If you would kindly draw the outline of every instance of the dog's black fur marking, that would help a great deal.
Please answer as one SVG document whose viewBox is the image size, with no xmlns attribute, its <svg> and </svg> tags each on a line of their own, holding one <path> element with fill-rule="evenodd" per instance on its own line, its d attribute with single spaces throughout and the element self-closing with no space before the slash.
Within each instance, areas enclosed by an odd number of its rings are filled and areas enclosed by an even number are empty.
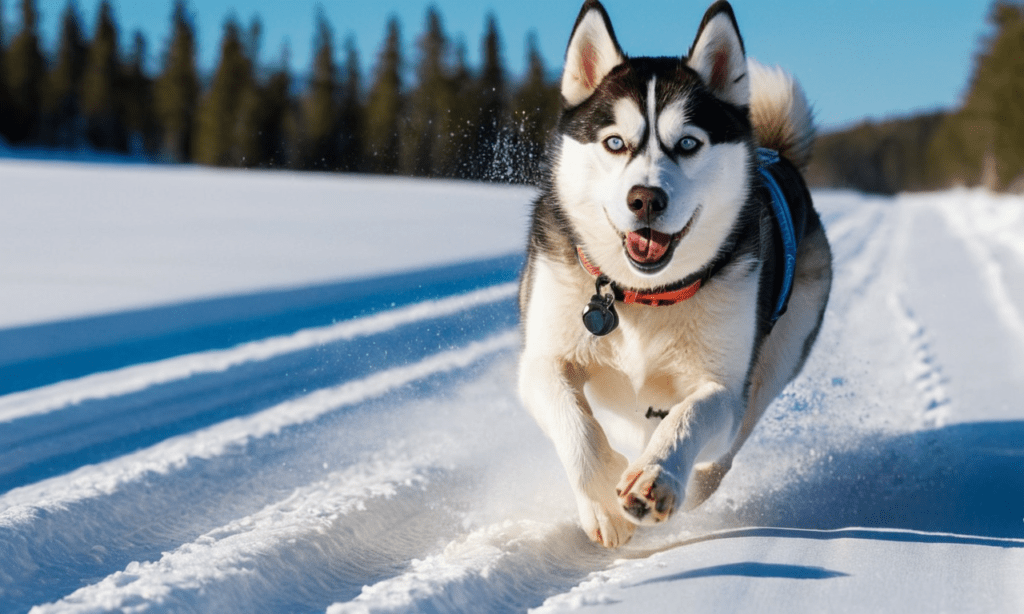
<svg viewBox="0 0 1024 614">
<path fill-rule="evenodd" d="M 748 107 L 734 105 L 715 96 L 702 81 L 699 75 L 686 64 L 687 58 L 653 57 L 628 58 L 608 74 L 590 97 L 574 107 L 565 108 L 558 121 L 558 132 L 569 136 L 580 143 L 595 143 L 601 130 L 615 123 L 614 105 L 623 98 L 631 99 L 646 116 L 648 91 L 647 86 L 652 77 L 656 78 L 656 112 L 660 113 L 669 104 L 685 97 L 687 101 L 687 112 L 692 122 L 707 130 L 712 144 L 747 140 L 752 132 Z M 643 151 L 651 137 L 648 124 L 634 154 Z M 673 144 L 660 144 L 666 148 L 666 152 L 675 159 L 679 154 Z"/>
</svg>

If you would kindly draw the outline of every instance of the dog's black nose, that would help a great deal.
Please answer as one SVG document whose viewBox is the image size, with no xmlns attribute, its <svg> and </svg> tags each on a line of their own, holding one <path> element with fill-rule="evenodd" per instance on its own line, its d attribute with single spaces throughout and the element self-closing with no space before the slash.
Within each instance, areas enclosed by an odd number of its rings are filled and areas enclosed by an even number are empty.
<svg viewBox="0 0 1024 614">
<path fill-rule="evenodd" d="M 641 220 L 649 220 L 655 217 L 664 211 L 668 205 L 668 197 L 665 191 L 658 187 L 650 187 L 637 185 L 630 190 L 627 196 L 627 205 L 632 212 Z"/>
</svg>

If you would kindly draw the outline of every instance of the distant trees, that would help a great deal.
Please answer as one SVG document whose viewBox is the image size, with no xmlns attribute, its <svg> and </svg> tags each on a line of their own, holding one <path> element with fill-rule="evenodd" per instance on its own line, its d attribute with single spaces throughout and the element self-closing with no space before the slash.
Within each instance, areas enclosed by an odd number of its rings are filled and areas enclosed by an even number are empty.
<svg viewBox="0 0 1024 614">
<path fill-rule="evenodd" d="M 506 126 L 505 116 L 507 111 L 506 96 L 506 79 L 501 52 L 501 44 L 495 16 L 491 13 L 487 19 L 487 24 L 482 46 L 483 64 L 476 86 L 476 99 L 479 103 L 476 116 L 472 122 L 476 128 L 476 133 L 469 158 L 469 174 L 475 177 L 491 180 L 503 178 L 503 160 L 499 159 L 503 145 L 502 140 Z"/>
<path fill-rule="evenodd" d="M 1024 4 L 998 0 L 992 6 L 989 17 L 992 32 L 983 42 L 983 49 L 976 59 L 969 90 L 961 107 L 950 112 L 937 112 L 877 123 L 865 123 L 844 131 L 819 137 L 808 175 L 813 185 L 851 188 L 883 193 L 964 186 L 978 186 L 1024 193 Z"/>
<path fill-rule="evenodd" d="M 158 153 L 165 159 L 177 162 L 190 161 L 193 128 L 200 89 L 196 59 L 196 48 L 194 27 L 185 9 L 184 0 L 176 0 L 172 17 L 172 32 L 169 45 L 164 55 L 163 67 L 154 84 L 154 108 L 161 135 Z"/>
<path fill-rule="evenodd" d="M 197 68 L 195 26 L 183 0 L 174 0 L 169 33 L 156 74 L 147 74 L 146 61 L 147 42 L 140 32 L 122 41 L 110 0 L 100 0 L 94 32 L 84 33 L 76 0 L 68 0 L 62 14 L 59 39 L 51 58 L 40 48 L 35 0 L 18 0 L 21 18 L 18 33 L 7 38 L 0 19 L 0 135 L 11 143 L 138 153 L 169 161 L 226 166 L 273 167 L 514 181 L 533 180 L 547 133 L 560 105 L 557 87 L 548 77 L 534 39 L 530 39 L 528 71 L 522 83 L 511 83 L 503 63 L 501 37 L 493 14 L 487 18 L 479 72 L 468 66 L 464 43 L 450 40 L 437 7 L 428 7 L 408 73 L 398 18 L 390 19 L 372 72 L 364 82 L 355 41 L 349 36 L 339 50 L 331 27 L 322 11 L 316 16 L 313 55 L 308 75 L 297 79 L 288 72 L 288 50 L 274 66 L 264 66 L 260 58 L 261 23 L 256 19 L 245 29 L 233 16 L 225 20 L 217 65 L 206 79 Z"/>
<path fill-rule="evenodd" d="M 318 15 L 314 59 L 308 87 L 302 102 L 302 123 L 303 129 L 301 149 L 303 153 L 302 167 L 310 169 L 333 169 L 337 167 L 340 153 L 338 148 L 339 134 L 339 94 L 338 75 L 334 60 L 333 35 L 325 17 L 322 12 Z"/>
<path fill-rule="evenodd" d="M 44 134 L 40 136 L 44 144 L 55 145 L 66 143 L 80 144 L 85 136 L 79 121 L 81 116 L 80 91 L 88 49 L 80 26 L 77 8 L 74 2 L 68 2 L 62 17 L 59 44 L 56 60 L 48 75 L 43 105 L 44 118 L 43 122 Z"/>
<path fill-rule="evenodd" d="M 111 6 L 107 0 L 102 0 L 95 33 L 89 46 L 81 86 L 81 105 L 86 125 L 86 133 L 88 140 L 95 148 L 123 152 L 127 151 L 128 137 L 123 110 L 120 106 L 123 102 L 122 92 L 123 78 L 119 55 L 117 29 L 113 18 Z"/>
<path fill-rule="evenodd" d="M 338 154 L 338 170 L 353 172 L 363 170 L 363 138 L 365 122 L 365 112 L 362 101 L 362 82 L 359 66 L 359 57 L 354 38 L 350 36 L 345 41 L 345 53 L 344 76 L 341 82 L 341 94 L 337 114 Z"/>
<path fill-rule="evenodd" d="M 290 168 L 524 182 L 537 182 L 544 159 L 544 146 L 562 104 L 558 89 L 539 53 L 535 37 L 527 39 L 527 71 L 518 82 L 508 78 L 496 17 L 487 16 L 478 71 L 468 64 L 465 42 L 449 38 L 437 7 L 428 8 L 408 69 L 398 19 L 389 20 L 372 73 L 363 77 L 354 40 L 349 36 L 339 48 L 324 13 L 316 14 L 313 55 L 307 76 L 292 77 L 286 48 L 277 62 L 265 66 L 260 59 L 261 24 L 257 18 L 245 29 L 232 17 L 225 22 L 217 67 L 204 78 L 197 68 L 195 26 L 183 0 L 174 0 L 167 41 L 156 74 L 146 72 L 146 40 L 140 32 L 122 43 L 110 0 L 100 0 L 94 32 L 84 32 L 76 0 L 66 0 L 55 50 L 49 56 L 40 46 L 36 0 L 15 0 L 19 19 L 12 33 L 0 19 L 0 136 L 12 144 L 131 152 L 170 161 L 227 166 Z M 808 175 L 812 185 L 844 187 L 885 193 L 963 185 L 1024 192 L 1024 4 L 1019 0 L 994 0 L 989 17 L 991 32 L 983 41 L 966 98 L 958 109 L 863 124 L 819 138 Z"/>
<path fill-rule="evenodd" d="M 529 183 L 535 183 L 542 161 L 543 152 L 548 135 L 555 126 L 561 106 L 561 97 L 558 89 L 551 86 L 544 63 L 537 44 L 536 35 L 530 34 L 527 43 L 527 74 L 512 99 L 511 116 L 512 134 L 519 146 L 513 150 L 520 155 L 519 166 L 526 169 L 530 176 L 524 179 Z"/>
<path fill-rule="evenodd" d="M 4 25 L 4 20 L 0 17 L 0 109 L 9 109 L 11 104 L 8 93 L 9 86 L 8 84 L 6 62 L 6 55 L 3 43 L 6 39 L 6 33 Z M 0 113 L 0 135 L 7 135 L 10 130 L 9 123 L 12 119 L 8 113 Z M 0 16 L 4 15 L 2 0 L 0 0 Z"/>
<path fill-rule="evenodd" d="M 419 58 L 415 71 L 417 83 L 408 96 L 408 112 L 403 116 L 400 161 L 400 170 L 403 174 L 423 176 L 451 176 L 457 171 L 457 140 L 454 134 L 458 120 L 455 104 L 455 85 L 450 58 L 450 43 L 443 28 L 441 17 L 434 6 L 427 10 L 425 28 L 417 43 Z"/>
<path fill-rule="evenodd" d="M 392 17 L 388 23 L 386 37 L 378 57 L 374 81 L 369 92 L 366 104 L 366 121 L 364 127 L 364 142 L 365 170 L 382 174 L 395 174 L 398 170 L 400 146 L 399 123 L 403 111 L 404 99 L 401 77 L 402 60 L 400 28 L 397 18 Z"/>
<path fill-rule="evenodd" d="M 125 127 L 130 137 L 128 144 L 129 152 L 142 153 L 156 151 L 158 144 L 158 130 L 153 104 L 153 84 L 147 75 L 145 66 L 146 54 L 146 41 L 140 31 L 133 35 L 131 48 L 127 60 L 122 88 L 121 110 Z"/>
<path fill-rule="evenodd" d="M 224 166 L 245 164 L 244 156 L 240 152 L 237 125 L 243 118 L 240 113 L 243 97 L 252 86 L 253 76 L 252 64 L 243 46 L 240 26 L 234 18 L 229 18 L 224 27 L 224 35 L 221 45 L 220 60 L 212 81 L 199 105 L 192 142 L 192 159 L 202 164 Z"/>
<path fill-rule="evenodd" d="M 983 185 L 995 189 L 1013 189 L 1024 192 L 1024 4 L 999 1 L 992 6 L 989 18 L 993 31 L 985 42 L 984 50 L 977 58 L 969 92 L 961 109 L 946 118 L 929 150 L 930 160 L 934 168 L 936 181 L 951 184 Z"/>
<path fill-rule="evenodd" d="M 38 14 L 33 0 L 20 0 L 21 29 L 4 52 L 5 83 L 6 83 L 4 120 L 0 123 L 4 130 L 3 135 L 12 143 L 27 143 L 39 140 L 41 128 L 41 104 L 45 87 L 46 67 L 39 43 L 37 18 Z"/>
<path fill-rule="evenodd" d="M 813 157 L 806 173 L 807 180 L 812 186 L 847 188 L 882 194 L 894 194 L 901 191 L 924 190 L 933 186 L 932 171 L 928 164 L 927 151 L 939 127 L 946 118 L 946 112 L 936 112 L 916 116 L 879 122 L 865 122 L 841 132 L 820 135 L 816 140 Z"/>
</svg>

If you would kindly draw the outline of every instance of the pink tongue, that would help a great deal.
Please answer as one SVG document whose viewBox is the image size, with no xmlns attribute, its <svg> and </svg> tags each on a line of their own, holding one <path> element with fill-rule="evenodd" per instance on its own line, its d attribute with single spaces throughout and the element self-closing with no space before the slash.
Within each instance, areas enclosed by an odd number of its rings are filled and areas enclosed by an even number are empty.
<svg viewBox="0 0 1024 614">
<path fill-rule="evenodd" d="M 646 264 L 656 263 L 662 259 L 667 252 L 672 236 L 647 228 L 636 232 L 629 232 L 626 238 L 626 248 L 629 255 L 634 261 Z"/>
</svg>

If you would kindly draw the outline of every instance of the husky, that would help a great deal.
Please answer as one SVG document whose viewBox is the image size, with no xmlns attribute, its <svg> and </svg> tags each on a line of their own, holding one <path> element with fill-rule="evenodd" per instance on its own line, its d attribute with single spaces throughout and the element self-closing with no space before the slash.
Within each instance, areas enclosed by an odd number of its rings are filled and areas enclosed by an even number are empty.
<svg viewBox="0 0 1024 614">
<path fill-rule="evenodd" d="M 734 12 L 726 1 L 715 2 L 707 11 L 686 57 L 627 57 L 619 47 L 607 13 L 597 0 L 586 0 L 572 30 L 560 85 L 563 107 L 548 148 L 546 170 L 533 208 L 528 247 L 519 293 L 523 340 L 517 387 L 524 405 L 553 443 L 574 492 L 582 528 L 593 541 L 612 549 L 629 541 L 637 526 L 663 522 L 677 510 L 690 510 L 713 494 L 767 406 L 802 368 L 820 328 L 831 285 L 831 251 L 801 174 L 810 156 L 815 132 L 805 95 L 790 74 L 747 59 Z M 641 453 L 631 462 L 609 442 L 609 435 L 638 442 Z M 614 418 L 599 423 L 595 408 Z"/>
</svg>

